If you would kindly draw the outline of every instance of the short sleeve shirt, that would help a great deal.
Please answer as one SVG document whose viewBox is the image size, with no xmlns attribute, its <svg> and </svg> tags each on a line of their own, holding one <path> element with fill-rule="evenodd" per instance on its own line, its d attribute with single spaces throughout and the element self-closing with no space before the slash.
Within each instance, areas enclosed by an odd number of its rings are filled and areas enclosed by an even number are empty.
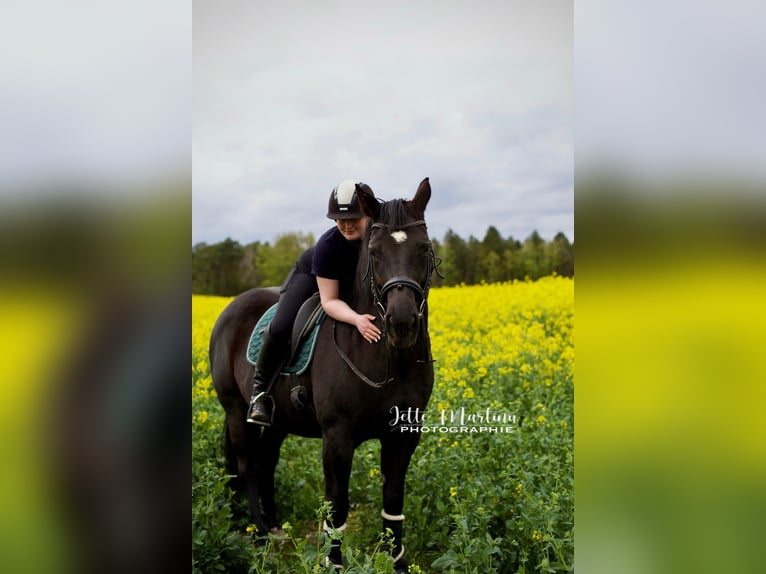
<svg viewBox="0 0 766 574">
<path fill-rule="evenodd" d="M 337 227 L 333 227 L 321 235 L 316 244 L 313 256 L 311 271 L 313 275 L 325 278 L 339 280 L 340 297 L 346 300 L 353 284 L 361 245 L 361 241 L 349 241 L 344 238 Z"/>
</svg>

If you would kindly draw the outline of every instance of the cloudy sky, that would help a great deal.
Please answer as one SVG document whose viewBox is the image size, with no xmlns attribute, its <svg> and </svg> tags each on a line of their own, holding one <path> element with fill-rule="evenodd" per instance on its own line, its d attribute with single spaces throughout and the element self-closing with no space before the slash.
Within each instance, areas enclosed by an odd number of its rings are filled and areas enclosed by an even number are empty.
<svg viewBox="0 0 766 574">
<path fill-rule="evenodd" d="M 194 0 L 193 10 L 193 243 L 213 243 L 230 237 L 244 244 L 256 240 L 271 241 L 279 234 L 293 231 L 321 233 L 332 224 L 324 217 L 331 188 L 345 178 L 366 181 L 382 199 L 411 196 L 424 176 L 430 178 L 433 195 L 426 214 L 431 236 L 441 239 L 449 228 L 461 235 L 481 238 L 491 224 L 504 235 L 524 240 L 535 229 L 548 240 L 561 230 L 573 241 L 573 17 L 571 1 L 435 1 L 370 3 L 358 2 L 255 2 L 246 0 L 215 2 Z"/>
<path fill-rule="evenodd" d="M 6 48 L 0 57 L 0 212 L 42 188 L 68 194 L 83 180 L 95 191 L 132 199 L 152 179 L 187 181 L 193 152 L 193 242 L 270 240 L 284 231 L 323 231 L 325 203 L 331 187 L 344 178 L 364 179 L 384 198 L 410 195 L 423 177 L 430 176 L 435 193 L 427 215 L 433 236 L 442 237 L 447 228 L 480 238 L 491 223 L 507 235 L 524 239 L 534 228 L 548 238 L 561 229 L 572 239 L 572 159 L 574 146 L 579 174 L 589 164 L 611 160 L 635 173 L 726 172 L 764 177 L 766 140 L 762 108 L 766 90 L 766 43 L 761 39 L 766 3 L 748 0 L 726 3 L 692 0 L 579 0 L 572 16 L 572 0 L 500 1 L 338 2 L 209 0 L 194 2 L 193 13 L 185 0 L 151 1 L 43 0 L 2 4 L 0 34 Z M 577 120 L 573 147 L 573 109 Z"/>
<path fill-rule="evenodd" d="M 14 194 L 31 195 L 38 187 L 58 188 L 66 197 L 76 185 L 89 181 L 98 192 L 121 194 L 126 188 L 132 196 L 139 190 L 134 182 L 178 173 L 185 179 L 190 170 L 189 145 L 191 137 L 191 11 L 184 0 L 138 0 L 103 3 L 95 0 L 43 0 L 32 2 L 4 2 L 0 8 L 0 35 L 4 48 L 0 53 L 0 202 Z"/>
</svg>

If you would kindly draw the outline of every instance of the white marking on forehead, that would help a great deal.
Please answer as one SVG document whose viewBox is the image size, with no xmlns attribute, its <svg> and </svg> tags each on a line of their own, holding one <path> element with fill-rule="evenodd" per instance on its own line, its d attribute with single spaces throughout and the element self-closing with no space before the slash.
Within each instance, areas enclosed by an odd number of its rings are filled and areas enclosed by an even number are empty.
<svg viewBox="0 0 766 574">
<path fill-rule="evenodd" d="M 402 243 L 406 241 L 408 236 L 407 237 L 407 232 L 399 230 L 401 231 L 395 231 L 391 233 L 391 237 L 398 243 Z"/>
</svg>

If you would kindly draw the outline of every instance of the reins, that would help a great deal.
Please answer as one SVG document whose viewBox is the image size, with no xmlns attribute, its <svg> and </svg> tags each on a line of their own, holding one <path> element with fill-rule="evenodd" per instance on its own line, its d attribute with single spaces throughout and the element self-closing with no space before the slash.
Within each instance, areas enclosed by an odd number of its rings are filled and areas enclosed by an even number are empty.
<svg viewBox="0 0 766 574">
<path fill-rule="evenodd" d="M 365 383 L 370 387 L 378 389 L 393 381 L 395 379 L 389 377 L 389 367 L 388 354 L 387 352 L 386 370 L 386 374 L 383 381 L 379 383 L 372 380 L 368 377 L 356 366 L 342 349 L 338 346 L 336 335 L 336 329 L 337 321 L 333 321 L 333 340 L 336 349 L 339 355 L 350 369 Z"/>
</svg>

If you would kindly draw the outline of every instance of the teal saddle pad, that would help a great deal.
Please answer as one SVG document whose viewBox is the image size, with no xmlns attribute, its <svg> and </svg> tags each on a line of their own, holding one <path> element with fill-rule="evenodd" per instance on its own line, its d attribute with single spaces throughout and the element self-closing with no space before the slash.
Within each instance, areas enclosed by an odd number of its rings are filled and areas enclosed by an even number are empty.
<svg viewBox="0 0 766 574">
<path fill-rule="evenodd" d="M 313 356 L 320 325 L 326 315 L 324 311 L 320 311 L 313 322 L 313 326 L 307 326 L 308 332 L 298 344 L 298 349 L 292 352 L 292 359 L 282 368 L 281 373 L 287 375 L 291 374 L 302 375 L 308 368 Z M 260 319 L 253 330 L 247 347 L 247 359 L 250 364 L 255 366 L 262 341 L 262 336 L 276 312 L 278 304 L 273 304 Z"/>
</svg>

